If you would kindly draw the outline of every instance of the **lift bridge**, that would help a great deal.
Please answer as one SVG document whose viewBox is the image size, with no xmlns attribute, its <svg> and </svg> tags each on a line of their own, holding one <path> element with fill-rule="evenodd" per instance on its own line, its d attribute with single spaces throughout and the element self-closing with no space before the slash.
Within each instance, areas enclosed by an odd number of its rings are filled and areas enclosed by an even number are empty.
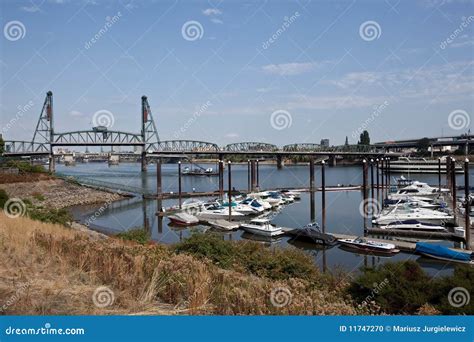
<svg viewBox="0 0 474 342">
<path fill-rule="evenodd" d="M 196 155 L 215 155 L 222 159 L 224 155 L 233 154 L 240 154 L 252 156 L 271 156 L 277 158 L 278 166 L 282 166 L 282 157 L 290 155 L 323 155 L 335 157 L 344 155 L 373 156 L 380 156 L 385 154 L 374 146 L 348 145 L 331 147 L 305 143 L 287 145 L 280 148 L 276 145 L 259 142 L 244 142 L 229 144 L 221 148 L 217 144 L 203 141 L 183 140 L 160 141 L 147 96 L 141 96 L 141 133 L 136 133 L 94 128 L 90 130 L 85 130 L 66 132 L 56 132 L 54 126 L 53 93 L 48 91 L 36 127 L 32 141 L 23 141 L 5 140 L 3 156 L 49 156 L 49 167 L 51 172 L 55 172 L 55 161 L 53 148 L 61 146 L 137 146 L 141 147 L 141 158 L 142 172 L 147 169 L 147 157 L 162 155 L 171 156 L 191 154 Z"/>
</svg>

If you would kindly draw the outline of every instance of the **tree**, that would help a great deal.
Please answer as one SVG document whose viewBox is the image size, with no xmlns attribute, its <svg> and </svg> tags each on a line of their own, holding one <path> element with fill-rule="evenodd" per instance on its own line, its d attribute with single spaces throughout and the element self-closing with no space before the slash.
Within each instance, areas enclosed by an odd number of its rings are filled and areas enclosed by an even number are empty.
<svg viewBox="0 0 474 342">
<path fill-rule="evenodd" d="M 4 152 L 5 147 L 5 143 L 2 136 L 0 134 L 0 154 L 1 156 Z"/>
<path fill-rule="evenodd" d="M 431 143 L 429 138 L 426 137 L 421 139 L 417 142 L 417 150 L 418 152 L 423 154 L 427 153 Z"/>
<path fill-rule="evenodd" d="M 367 130 L 364 130 L 360 135 L 360 139 L 358 143 L 360 145 L 370 145 L 370 138 L 369 134 Z"/>
</svg>

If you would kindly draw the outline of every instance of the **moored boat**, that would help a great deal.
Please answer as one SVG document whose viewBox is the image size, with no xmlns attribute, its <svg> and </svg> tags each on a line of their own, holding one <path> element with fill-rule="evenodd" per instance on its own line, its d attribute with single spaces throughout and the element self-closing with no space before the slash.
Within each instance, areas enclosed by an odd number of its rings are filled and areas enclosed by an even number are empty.
<svg viewBox="0 0 474 342">
<path fill-rule="evenodd" d="M 291 239 L 320 244 L 331 246 L 337 244 L 337 239 L 332 235 L 321 232 L 319 225 L 315 222 L 312 222 L 304 227 L 291 230 L 286 233 L 291 236 Z"/>
<path fill-rule="evenodd" d="M 271 224 L 270 220 L 261 218 L 256 218 L 247 223 L 242 223 L 241 228 L 250 233 L 258 235 L 267 236 L 272 236 L 270 237 L 282 235 L 284 233 L 281 228 L 282 227 L 277 227 Z"/>
<path fill-rule="evenodd" d="M 171 215 L 168 216 L 171 222 L 177 225 L 186 226 L 193 225 L 199 223 L 199 219 L 192 215 L 184 212 L 180 212 L 182 213 L 178 213 Z"/>
<path fill-rule="evenodd" d="M 431 244 L 422 242 L 417 242 L 415 252 L 420 254 L 424 256 L 446 261 L 467 264 L 474 265 L 474 253 L 470 253 L 458 251 L 455 251 L 444 246 L 440 245 Z"/>
<path fill-rule="evenodd" d="M 367 252 L 373 252 L 387 254 L 395 254 L 399 252 L 399 251 L 394 244 L 374 241 L 366 239 L 367 238 L 358 237 L 353 239 L 349 238 L 345 239 L 338 239 L 338 242 L 345 246 L 350 248 Z"/>
</svg>

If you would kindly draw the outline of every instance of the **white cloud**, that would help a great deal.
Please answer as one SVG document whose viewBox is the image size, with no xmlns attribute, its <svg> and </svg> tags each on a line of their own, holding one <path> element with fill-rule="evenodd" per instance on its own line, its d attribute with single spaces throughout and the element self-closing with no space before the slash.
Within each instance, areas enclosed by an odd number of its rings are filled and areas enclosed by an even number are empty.
<svg viewBox="0 0 474 342">
<path fill-rule="evenodd" d="M 212 18 L 211 21 L 212 22 L 216 24 L 223 24 L 223 21 L 219 19 L 215 18 Z"/>
<path fill-rule="evenodd" d="M 227 138 L 236 138 L 240 137 L 240 135 L 236 133 L 229 133 L 224 136 Z"/>
<path fill-rule="evenodd" d="M 387 97 L 381 97 L 377 96 L 369 97 L 356 95 L 342 96 L 312 96 L 292 95 L 287 107 L 290 109 L 299 109 L 322 110 L 348 109 L 372 107 L 380 104 L 387 100 Z"/>
<path fill-rule="evenodd" d="M 70 116 L 75 117 L 82 117 L 85 115 L 81 112 L 77 111 L 74 110 L 70 112 Z"/>
<path fill-rule="evenodd" d="M 284 75 L 296 75 L 304 73 L 311 71 L 315 68 L 315 63 L 285 63 L 283 64 L 272 64 L 263 66 L 262 69 L 265 72 L 269 74 Z"/>
<path fill-rule="evenodd" d="M 207 16 L 216 16 L 222 14 L 222 11 L 216 8 L 208 8 L 204 10 L 203 9 L 202 13 Z"/>
<path fill-rule="evenodd" d="M 26 12 L 33 13 L 40 11 L 40 8 L 33 4 L 30 6 L 23 6 L 20 8 L 21 10 Z"/>
</svg>

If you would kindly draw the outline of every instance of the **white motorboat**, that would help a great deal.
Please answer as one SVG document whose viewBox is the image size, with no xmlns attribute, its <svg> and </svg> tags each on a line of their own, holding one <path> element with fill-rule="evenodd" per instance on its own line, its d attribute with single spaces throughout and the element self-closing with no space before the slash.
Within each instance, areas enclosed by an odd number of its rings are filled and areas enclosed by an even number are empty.
<svg viewBox="0 0 474 342">
<path fill-rule="evenodd" d="M 400 199 L 396 200 L 390 199 L 386 199 L 383 204 L 389 207 L 400 206 L 401 206 L 409 208 L 416 208 L 435 209 L 440 208 L 438 207 L 443 206 L 446 204 L 436 202 L 431 199 L 430 201 L 422 200 L 420 198 L 416 197 L 407 197 L 404 199 Z"/>
<path fill-rule="evenodd" d="M 366 239 L 366 238 L 359 237 L 352 239 L 337 239 L 341 244 L 347 247 L 367 252 L 372 252 L 388 254 L 394 254 L 399 252 L 395 245 L 390 243 L 378 242 Z"/>
<path fill-rule="evenodd" d="M 239 205 L 251 207 L 254 212 L 258 213 L 262 213 L 265 209 L 262 203 L 261 203 L 256 199 L 252 198 L 248 197 L 250 198 L 247 198 L 238 203 Z"/>
<path fill-rule="evenodd" d="M 444 225 L 442 224 L 451 223 L 454 221 L 454 216 L 443 212 L 421 208 L 401 208 L 396 206 L 389 211 L 390 212 L 383 211 L 380 215 L 376 216 L 372 223 L 379 225 L 385 225 L 390 223 L 403 221 L 410 220 L 416 220 L 422 223 L 435 224 Z"/>
<path fill-rule="evenodd" d="M 281 205 L 282 203 L 281 196 L 280 198 L 271 196 L 270 195 L 268 192 L 259 192 L 261 193 L 250 194 L 249 197 L 253 197 L 258 199 L 269 204 L 272 207 L 270 208 L 275 208 Z"/>
<path fill-rule="evenodd" d="M 281 228 L 282 227 L 277 227 L 271 224 L 270 220 L 261 218 L 256 218 L 247 223 L 241 224 L 241 228 L 248 232 L 253 234 L 265 236 L 270 237 L 282 235 L 284 233 Z"/>
<path fill-rule="evenodd" d="M 183 226 L 187 226 L 199 223 L 199 219 L 192 215 L 185 212 L 182 212 L 171 215 L 168 216 L 168 217 L 172 223 Z"/>
<path fill-rule="evenodd" d="M 204 205 L 204 209 L 200 212 L 195 215 L 199 219 L 218 219 L 222 218 L 225 219 L 230 217 L 232 219 L 240 219 L 246 216 L 241 213 L 231 209 L 231 213 L 229 216 L 229 208 L 221 206 L 217 203 L 209 203 Z"/>
<path fill-rule="evenodd" d="M 239 223 L 231 222 L 226 220 L 220 219 L 216 219 L 218 220 L 209 220 L 207 223 L 213 227 L 218 229 L 220 230 L 224 230 L 229 231 L 237 229 L 241 226 L 240 225 Z"/>
<path fill-rule="evenodd" d="M 433 231 L 444 232 L 448 230 L 444 226 L 435 224 L 423 223 L 417 220 L 404 220 L 406 221 L 393 222 L 387 225 L 384 225 L 379 228 L 384 229 L 390 230 L 391 229 L 408 230 L 427 231 Z"/>
<path fill-rule="evenodd" d="M 293 200 L 299 200 L 301 199 L 301 195 L 299 191 L 294 191 L 285 189 L 280 191 L 282 192 L 280 193 L 291 196 L 295 199 Z"/>
<path fill-rule="evenodd" d="M 390 196 L 393 199 L 402 199 L 408 196 L 422 196 L 431 198 L 439 196 L 439 195 L 450 191 L 447 189 L 440 189 L 430 186 L 426 183 L 417 181 L 413 181 L 411 184 L 400 189 L 395 193 Z"/>
</svg>

